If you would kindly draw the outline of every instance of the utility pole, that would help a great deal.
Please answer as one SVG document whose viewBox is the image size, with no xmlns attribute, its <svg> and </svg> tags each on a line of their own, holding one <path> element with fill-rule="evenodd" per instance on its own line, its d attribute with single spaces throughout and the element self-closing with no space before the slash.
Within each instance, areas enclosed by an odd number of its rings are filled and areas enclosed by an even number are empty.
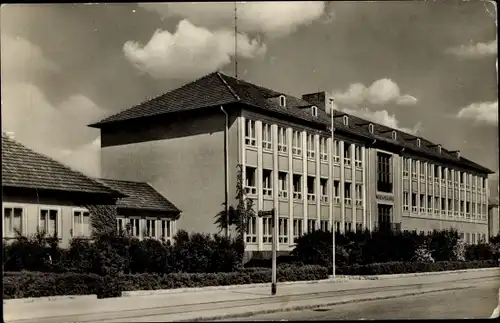
<svg viewBox="0 0 500 323">
<path fill-rule="evenodd" d="M 278 225 L 275 224 L 277 219 L 274 207 L 272 210 L 266 211 L 259 211 L 258 214 L 259 217 L 266 217 L 271 216 L 273 225 L 272 236 L 272 278 L 271 291 L 271 295 L 275 295 L 277 286 L 276 287 L 277 275 L 277 254 L 278 232 Z"/>
</svg>

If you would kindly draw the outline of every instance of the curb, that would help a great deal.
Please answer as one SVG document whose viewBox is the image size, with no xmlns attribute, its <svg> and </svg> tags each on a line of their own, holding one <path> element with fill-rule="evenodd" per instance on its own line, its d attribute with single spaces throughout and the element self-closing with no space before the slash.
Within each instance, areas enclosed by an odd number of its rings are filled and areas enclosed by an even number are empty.
<svg viewBox="0 0 500 323">
<path fill-rule="evenodd" d="M 491 267 L 489 268 L 485 268 L 463 269 L 446 271 L 430 272 L 413 273 L 401 274 L 374 275 L 358 276 L 340 275 L 336 275 L 337 278 L 346 278 L 350 280 L 378 280 L 400 278 L 412 277 L 425 276 L 433 276 L 453 274 L 468 273 L 476 272 L 489 271 L 500 270 L 500 267 Z M 333 278 L 333 275 L 328 276 Z"/>
<path fill-rule="evenodd" d="M 298 305 L 286 307 L 264 310 L 260 310 L 250 311 L 239 314 L 218 315 L 201 317 L 190 319 L 180 320 L 177 322 L 188 322 L 211 321 L 234 318 L 242 318 L 251 317 L 257 315 L 277 313 L 284 312 L 297 311 L 327 307 L 338 305 L 357 303 L 370 301 L 392 299 L 402 297 L 421 295 L 431 293 L 463 289 L 467 289 L 467 287 L 455 287 L 453 288 L 446 288 L 415 292 L 410 292 L 397 295 L 385 296 L 375 296 L 349 300 L 345 301 L 340 300 L 321 304 L 307 305 Z"/>
<path fill-rule="evenodd" d="M 20 298 L 3 300 L 3 305 L 10 304 L 14 305 L 16 304 L 20 304 L 37 303 L 55 301 L 64 301 L 68 300 L 68 301 L 91 300 L 97 300 L 97 294 L 90 294 L 88 295 L 64 295 L 58 296 L 40 297 Z"/>
<path fill-rule="evenodd" d="M 154 290 L 134 291 L 123 291 L 121 295 L 123 297 L 148 296 L 191 292 L 205 292 L 223 290 L 230 290 L 244 288 L 249 288 L 268 287 L 272 283 L 260 283 L 258 284 L 245 284 L 237 285 L 217 286 L 201 287 L 187 288 L 165 289 Z M 303 281 L 281 282 L 277 283 L 282 286 L 285 285 L 314 284 L 327 283 L 345 283 L 349 281 L 349 278 L 339 277 L 335 278 L 330 278 L 321 280 Z"/>
</svg>

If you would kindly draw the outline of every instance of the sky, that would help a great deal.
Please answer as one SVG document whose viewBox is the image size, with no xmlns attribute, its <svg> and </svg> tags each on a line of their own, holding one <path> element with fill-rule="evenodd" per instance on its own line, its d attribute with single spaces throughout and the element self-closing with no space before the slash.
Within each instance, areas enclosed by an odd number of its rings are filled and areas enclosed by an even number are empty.
<svg viewBox="0 0 500 323">
<path fill-rule="evenodd" d="M 237 37 L 235 37 L 235 3 L 45 4 L 3 4 L 0 9 L 2 130 L 12 132 L 18 141 L 91 176 L 99 176 L 99 131 L 87 125 L 217 70 L 234 77 L 237 60 L 238 78 L 299 97 L 303 94 L 321 91 L 333 92 L 338 109 L 423 137 L 451 150 L 460 150 L 461 154 L 497 172 L 490 182 L 490 187 L 498 188 L 498 120 L 496 6 L 493 2 L 473 1 L 329 2 L 250 2 L 237 4 Z"/>
</svg>

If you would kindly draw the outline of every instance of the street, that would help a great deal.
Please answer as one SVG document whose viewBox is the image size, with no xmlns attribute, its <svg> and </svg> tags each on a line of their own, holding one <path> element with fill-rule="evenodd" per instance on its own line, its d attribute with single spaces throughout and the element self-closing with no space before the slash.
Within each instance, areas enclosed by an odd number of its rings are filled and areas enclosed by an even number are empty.
<svg viewBox="0 0 500 323">
<path fill-rule="evenodd" d="M 475 318 L 489 318 L 498 304 L 498 297 L 500 281 L 485 280 L 485 281 L 465 289 L 432 293 L 408 297 L 347 304 L 313 310 L 293 311 L 259 315 L 231 320 L 347 320 L 370 319 L 452 319 Z"/>
</svg>

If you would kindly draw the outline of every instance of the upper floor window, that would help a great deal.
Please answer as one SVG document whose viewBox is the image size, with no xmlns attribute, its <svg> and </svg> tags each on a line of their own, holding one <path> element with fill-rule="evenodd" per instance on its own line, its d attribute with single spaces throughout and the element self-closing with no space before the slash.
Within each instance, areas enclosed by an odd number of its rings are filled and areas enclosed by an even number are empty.
<svg viewBox="0 0 500 323">
<path fill-rule="evenodd" d="M 351 144 L 344 142 L 344 166 L 349 167 L 351 166 Z"/>
<path fill-rule="evenodd" d="M 257 241 L 257 231 L 256 226 L 257 220 L 256 222 L 256 217 L 250 217 L 247 222 L 246 242 L 249 243 L 256 243 Z"/>
<path fill-rule="evenodd" d="M 323 137 L 320 137 L 320 161 L 326 161 L 328 160 L 327 147 L 327 138 Z"/>
<path fill-rule="evenodd" d="M 420 177 L 421 181 L 425 181 L 425 163 L 421 161 L 420 162 Z"/>
<path fill-rule="evenodd" d="M 311 111 L 312 111 L 312 115 L 313 117 L 317 117 L 317 108 L 316 106 L 312 106 Z"/>
<path fill-rule="evenodd" d="M 467 178 L 466 187 L 467 190 L 470 190 L 470 186 L 472 181 L 472 174 L 468 174 Z"/>
<path fill-rule="evenodd" d="M 288 174 L 284 172 L 279 172 L 278 175 L 278 187 L 279 191 L 278 194 L 279 198 L 287 198 L 288 196 Z"/>
<path fill-rule="evenodd" d="M 472 176 L 472 180 L 471 184 L 472 188 L 472 191 L 475 191 L 476 189 L 476 184 L 477 178 L 474 174 L 474 176 Z"/>
<path fill-rule="evenodd" d="M 292 152 L 294 156 L 302 156 L 302 133 L 299 131 L 295 130 L 293 131 L 292 140 Z"/>
<path fill-rule="evenodd" d="M 433 181 L 432 180 L 434 168 L 432 164 L 428 163 L 427 164 L 427 173 L 429 181 Z"/>
<path fill-rule="evenodd" d="M 307 157 L 309 158 L 313 158 L 315 157 L 314 144 L 314 135 L 308 133 L 306 134 L 307 150 Z"/>
<path fill-rule="evenodd" d="M 413 159 L 412 158 L 411 163 L 412 179 L 416 180 L 417 178 L 417 160 Z"/>
<path fill-rule="evenodd" d="M 256 129 L 255 122 L 254 120 L 246 119 L 245 122 L 245 144 L 251 146 L 256 146 Z"/>
<path fill-rule="evenodd" d="M 407 192 L 403 192 L 403 211 L 409 211 L 409 193 Z"/>
<path fill-rule="evenodd" d="M 410 160 L 411 159 L 403 157 L 403 178 L 408 178 L 409 174 L 409 170 Z"/>
<path fill-rule="evenodd" d="M 434 176 L 436 183 L 440 178 L 439 166 L 438 165 L 434 165 Z"/>
<path fill-rule="evenodd" d="M 334 140 L 333 145 L 333 163 L 340 163 L 340 141 L 336 140 Z"/>
<path fill-rule="evenodd" d="M 321 198 L 321 202 L 327 203 L 328 201 L 328 180 L 324 178 L 321 178 L 320 181 L 320 188 Z"/>
<path fill-rule="evenodd" d="M 349 122 L 347 121 L 349 121 L 348 116 L 343 116 L 343 124 L 346 126 L 348 126 Z"/>
<path fill-rule="evenodd" d="M 316 198 L 315 191 L 315 178 L 311 176 L 307 176 L 307 183 L 306 181 L 307 187 L 307 197 L 308 201 L 315 201 L 315 196 Z"/>
<path fill-rule="evenodd" d="M 368 126 L 369 132 L 373 134 L 374 132 L 374 125 L 370 123 Z"/>
<path fill-rule="evenodd" d="M 253 195 L 257 194 L 256 187 L 256 168 L 252 167 L 246 167 L 245 172 L 245 190 L 247 194 L 251 194 Z"/>
<path fill-rule="evenodd" d="M 392 131 L 392 139 L 395 140 L 397 139 L 397 135 L 396 131 Z"/>
<path fill-rule="evenodd" d="M 334 188 L 333 194 L 334 202 L 337 204 L 341 203 L 340 202 L 340 181 L 336 180 L 334 180 Z"/>
<path fill-rule="evenodd" d="M 287 151 L 288 144 L 287 137 L 287 129 L 283 127 L 278 127 L 278 152 L 281 152 L 286 153 Z"/>
<path fill-rule="evenodd" d="M 296 200 L 301 200 L 302 198 L 302 176 L 297 174 L 294 174 L 292 180 L 293 178 L 292 186 L 293 184 L 293 198 Z"/>
<path fill-rule="evenodd" d="M 262 124 L 262 148 L 265 150 L 272 150 L 272 136 L 271 125 L 267 124 Z"/>
<path fill-rule="evenodd" d="M 286 107 L 286 97 L 283 95 L 282 94 L 279 98 L 281 108 L 282 107 Z"/>
<path fill-rule="evenodd" d="M 272 192 L 273 194 L 272 187 L 272 171 L 270 170 L 263 169 L 263 175 L 262 173 L 263 179 L 263 193 L 264 197 L 269 196 L 267 197 L 272 197 Z"/>
<path fill-rule="evenodd" d="M 363 200 L 362 191 L 363 187 L 362 184 L 355 184 L 355 192 L 356 206 L 361 207 L 362 205 Z"/>
<path fill-rule="evenodd" d="M 24 209 L 17 207 L 3 207 L 3 231 L 4 237 L 15 237 L 16 232 L 23 234 L 23 225 Z"/>
<path fill-rule="evenodd" d="M 362 168 L 362 147 L 357 145 L 354 145 L 354 149 L 355 153 L 354 157 L 355 161 L 355 167 L 360 168 Z"/>
<path fill-rule="evenodd" d="M 351 205 L 352 203 L 351 192 L 351 188 L 352 184 L 349 182 L 345 182 L 344 185 L 344 190 L 345 204 L 347 205 Z"/>
<path fill-rule="evenodd" d="M 393 185 L 391 167 L 391 155 L 379 152 L 377 154 L 377 191 L 383 192 L 392 193 L 393 189 Z"/>
</svg>

